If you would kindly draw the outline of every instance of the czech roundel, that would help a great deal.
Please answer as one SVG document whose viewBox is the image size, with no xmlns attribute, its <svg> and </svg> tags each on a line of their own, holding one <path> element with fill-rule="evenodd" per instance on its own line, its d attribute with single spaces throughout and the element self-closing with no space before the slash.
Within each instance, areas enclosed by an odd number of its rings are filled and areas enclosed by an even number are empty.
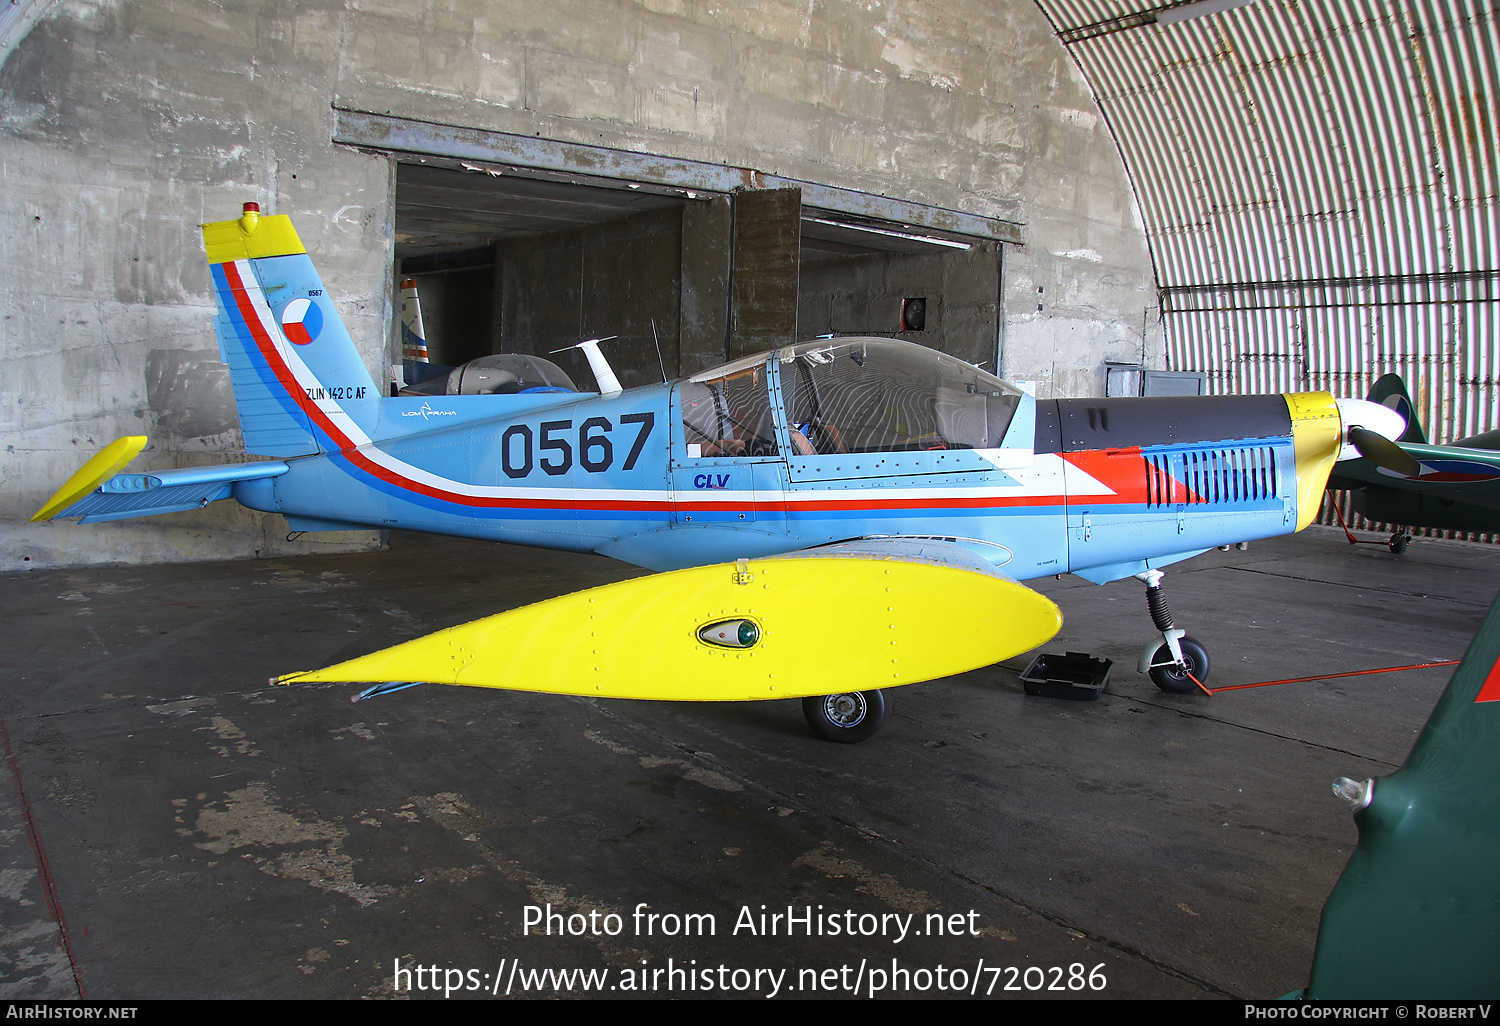
<svg viewBox="0 0 1500 1026">
<path fill-rule="evenodd" d="M 295 344 L 307 345 L 317 338 L 323 325 L 323 316 L 318 306 L 307 298 L 298 298 L 287 304 L 281 315 L 281 324 L 286 337 Z"/>
</svg>

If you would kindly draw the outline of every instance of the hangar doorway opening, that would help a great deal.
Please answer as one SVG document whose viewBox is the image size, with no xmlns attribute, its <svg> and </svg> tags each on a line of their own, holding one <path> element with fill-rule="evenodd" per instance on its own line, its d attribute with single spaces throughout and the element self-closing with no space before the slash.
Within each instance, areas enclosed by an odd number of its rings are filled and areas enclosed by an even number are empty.
<svg viewBox="0 0 1500 1026">
<path fill-rule="evenodd" d="M 797 334 L 802 340 L 823 336 L 867 335 L 900 338 L 927 346 L 998 373 L 1002 330 L 1003 244 L 988 240 L 804 206 L 800 215 Z"/>
<path fill-rule="evenodd" d="M 396 167 L 394 296 L 399 310 L 402 282 L 415 282 L 430 365 L 406 375 L 406 383 L 493 353 L 520 353 L 552 359 L 583 389 L 595 387 L 583 354 L 566 348 L 588 338 L 610 338 L 603 348 L 625 388 L 687 375 L 752 352 L 822 336 L 875 335 L 908 339 L 994 369 L 999 353 L 1003 245 L 999 241 L 804 204 L 801 187 L 712 190 L 441 156 L 398 154 Z M 401 353 L 398 323 L 391 333 L 393 360 Z"/>
<path fill-rule="evenodd" d="M 402 158 L 396 166 L 394 282 L 399 298 L 402 282 L 415 282 L 431 368 L 454 367 L 494 353 L 520 353 L 548 358 L 563 368 L 582 389 L 595 386 L 585 359 L 576 350 L 554 353 L 586 338 L 608 338 L 607 355 L 626 388 L 691 372 L 706 354 L 715 363 L 724 346 L 723 316 L 703 318 L 692 298 L 718 291 L 693 258 L 694 243 L 715 217 L 728 221 L 728 202 L 682 190 L 437 157 Z"/>
</svg>

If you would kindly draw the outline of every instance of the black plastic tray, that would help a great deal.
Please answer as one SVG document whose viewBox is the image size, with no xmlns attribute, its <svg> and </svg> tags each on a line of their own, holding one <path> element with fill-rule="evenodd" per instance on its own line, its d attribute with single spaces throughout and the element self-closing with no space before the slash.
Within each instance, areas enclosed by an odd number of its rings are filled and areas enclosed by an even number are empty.
<svg viewBox="0 0 1500 1026">
<path fill-rule="evenodd" d="M 1040 654 L 1020 677 L 1028 695 L 1079 701 L 1097 700 L 1107 681 L 1112 664 L 1112 660 L 1095 658 L 1086 653 L 1068 652 L 1064 655 Z"/>
</svg>

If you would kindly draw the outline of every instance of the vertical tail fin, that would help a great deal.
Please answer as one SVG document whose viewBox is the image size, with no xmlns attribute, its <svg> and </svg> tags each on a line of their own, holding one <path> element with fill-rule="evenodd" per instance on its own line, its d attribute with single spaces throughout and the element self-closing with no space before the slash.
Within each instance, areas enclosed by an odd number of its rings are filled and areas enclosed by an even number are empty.
<svg viewBox="0 0 1500 1026">
<path fill-rule="evenodd" d="M 400 313 L 404 385 L 414 384 L 428 377 L 429 359 L 416 279 L 408 277 L 401 282 L 400 301 Z"/>
<path fill-rule="evenodd" d="M 1399 374 L 1391 373 L 1383 376 L 1374 383 L 1366 399 L 1384 406 L 1393 410 L 1406 419 L 1406 429 L 1395 441 L 1425 444 L 1427 439 L 1418 419 L 1416 411 L 1403 380 Z"/>
<path fill-rule="evenodd" d="M 247 203 L 241 219 L 202 225 L 217 305 L 215 325 L 223 360 L 228 363 L 247 452 L 286 457 L 350 448 L 367 440 L 376 420 L 381 395 L 326 292 L 320 277 L 287 216 L 260 216 L 257 204 Z"/>
</svg>

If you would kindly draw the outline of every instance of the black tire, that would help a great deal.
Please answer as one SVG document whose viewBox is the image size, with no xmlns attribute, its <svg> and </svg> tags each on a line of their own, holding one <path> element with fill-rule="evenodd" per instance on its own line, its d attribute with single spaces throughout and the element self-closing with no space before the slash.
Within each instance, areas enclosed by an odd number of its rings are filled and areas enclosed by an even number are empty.
<svg viewBox="0 0 1500 1026">
<path fill-rule="evenodd" d="M 881 729 L 885 717 L 886 705 L 882 690 L 805 697 L 802 700 L 804 716 L 812 730 L 823 740 L 848 744 L 860 743 L 872 737 Z"/>
<path fill-rule="evenodd" d="M 1210 665 L 1208 653 L 1202 644 L 1190 637 L 1184 636 L 1179 641 L 1187 672 L 1173 665 L 1153 666 L 1149 673 L 1154 684 L 1162 691 L 1175 694 L 1185 694 L 1198 692 L 1198 685 L 1188 675 L 1188 671 L 1200 682 L 1207 684 Z M 1153 653 L 1152 664 L 1169 662 L 1171 658 L 1170 648 L 1164 643 Z"/>
<path fill-rule="evenodd" d="M 1410 534 L 1403 531 L 1393 534 L 1388 544 L 1389 550 L 1394 554 L 1400 555 L 1406 551 L 1408 545 L 1412 539 Z"/>
</svg>

